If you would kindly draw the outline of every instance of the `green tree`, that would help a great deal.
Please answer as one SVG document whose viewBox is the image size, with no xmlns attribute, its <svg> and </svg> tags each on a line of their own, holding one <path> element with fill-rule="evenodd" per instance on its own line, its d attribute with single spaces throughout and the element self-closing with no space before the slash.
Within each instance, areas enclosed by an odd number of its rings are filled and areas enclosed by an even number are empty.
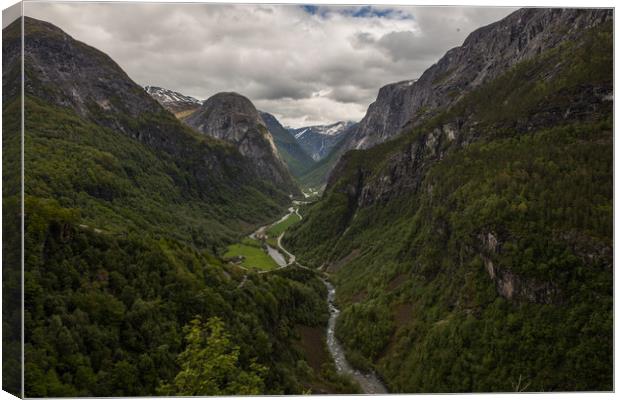
<svg viewBox="0 0 620 400">
<path fill-rule="evenodd" d="M 262 394 L 264 387 L 262 376 L 267 368 L 252 361 L 248 368 L 241 368 L 239 361 L 239 347 L 234 345 L 231 341 L 230 336 L 225 330 L 224 323 L 218 317 L 212 317 L 204 324 L 199 317 L 191 321 L 189 325 L 185 327 L 187 346 L 177 359 L 181 369 L 172 382 L 161 386 L 159 390 L 161 394 L 190 396 L 203 395 L 253 395 Z"/>
</svg>

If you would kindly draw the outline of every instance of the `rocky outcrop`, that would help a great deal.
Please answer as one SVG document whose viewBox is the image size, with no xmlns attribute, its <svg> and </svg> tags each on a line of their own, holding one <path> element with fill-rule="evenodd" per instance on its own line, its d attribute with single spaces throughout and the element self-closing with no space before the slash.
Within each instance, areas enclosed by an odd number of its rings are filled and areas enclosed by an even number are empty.
<svg viewBox="0 0 620 400">
<path fill-rule="evenodd" d="M 453 124 L 445 124 L 406 144 L 399 151 L 391 152 L 384 162 L 384 166 L 377 175 L 372 172 L 373 163 L 363 163 L 357 167 L 357 176 L 364 176 L 363 183 L 359 184 L 359 178 L 349 177 L 345 180 L 349 182 L 356 181 L 360 187 L 357 202 L 358 207 L 370 206 L 371 204 L 384 202 L 403 194 L 415 192 L 420 189 L 426 171 L 431 164 L 443 157 L 450 144 L 456 143 L 457 129 Z M 342 177 L 347 174 L 352 162 L 349 154 L 345 154 L 338 163 L 330 175 L 327 184 L 328 188 L 335 186 Z M 368 159 L 376 158 L 372 153 L 380 153 L 382 148 L 369 149 Z"/>
<path fill-rule="evenodd" d="M 25 61 L 25 92 L 46 100 L 57 105 L 74 109 L 80 115 L 117 128 L 126 129 L 111 116 L 124 115 L 134 119 L 145 113 L 156 113 L 162 110 L 161 106 L 148 95 L 140 86 L 136 85 L 118 65 L 109 57 L 96 49 L 74 39 L 52 24 L 25 16 L 24 57 Z"/>
<path fill-rule="evenodd" d="M 557 303 L 560 299 L 560 292 L 556 285 L 550 282 L 545 282 L 531 278 L 526 278 L 515 273 L 507 268 L 498 266 L 493 260 L 493 257 L 498 255 L 501 251 L 501 244 L 496 234 L 492 232 L 479 234 L 478 238 L 481 244 L 481 250 L 480 255 L 483 261 L 486 271 L 490 278 L 494 283 L 498 294 L 508 300 L 517 301 L 524 301 L 545 304 Z"/>
<path fill-rule="evenodd" d="M 242 95 L 231 92 L 223 92 L 215 95 L 206 100 L 198 110 L 183 119 L 185 123 L 204 135 L 220 139 L 235 145 L 241 154 L 252 161 L 257 172 L 263 179 L 273 182 L 290 193 L 300 194 L 287 168 L 279 154 L 273 138 L 252 102 Z"/>
<path fill-rule="evenodd" d="M 470 34 L 461 46 L 448 51 L 437 63 L 425 71 L 419 79 L 389 84 L 380 89 L 377 100 L 369 106 L 368 111 L 346 143 L 346 149 L 366 149 L 388 140 L 402 132 L 405 127 L 415 126 L 436 113 L 454 104 L 472 90 L 497 77 L 518 63 L 527 60 L 557 46 L 563 42 L 570 41 L 586 29 L 612 18 L 611 10 L 556 9 L 520 9 L 500 21 L 481 28 Z"/>
</svg>

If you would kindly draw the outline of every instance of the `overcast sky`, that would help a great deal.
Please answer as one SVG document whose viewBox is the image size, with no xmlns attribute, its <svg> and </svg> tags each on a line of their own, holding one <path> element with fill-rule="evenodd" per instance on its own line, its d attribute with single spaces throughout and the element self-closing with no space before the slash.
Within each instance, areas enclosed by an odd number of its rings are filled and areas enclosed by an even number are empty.
<svg viewBox="0 0 620 400">
<path fill-rule="evenodd" d="M 362 118 L 369 104 L 375 100 L 379 88 L 388 83 L 417 78 L 449 49 L 461 44 L 471 31 L 500 19 L 512 12 L 512 8 L 348 6 L 250 5 L 127 3 L 27 3 L 23 4 L 26 15 L 52 22 L 74 37 L 107 53 L 139 84 L 165 87 L 203 100 L 220 91 L 235 91 L 249 97 L 258 109 L 272 113 L 285 125 L 296 127 L 346 120 L 356 121 Z"/>
</svg>

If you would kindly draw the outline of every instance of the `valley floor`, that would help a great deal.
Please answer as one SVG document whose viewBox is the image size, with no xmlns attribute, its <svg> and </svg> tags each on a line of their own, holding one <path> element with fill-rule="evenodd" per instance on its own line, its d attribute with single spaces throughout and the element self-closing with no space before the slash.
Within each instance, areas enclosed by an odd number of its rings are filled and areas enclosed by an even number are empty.
<svg viewBox="0 0 620 400">
<path fill-rule="evenodd" d="M 375 394 L 388 393 L 387 389 L 374 372 L 363 372 L 352 367 L 346 358 L 345 352 L 335 335 L 335 330 L 340 311 L 336 306 L 336 288 L 329 282 L 327 273 L 323 272 L 321 278 L 327 289 L 327 302 L 329 309 L 329 318 L 327 326 L 323 331 L 316 327 L 299 326 L 298 330 L 300 337 L 300 341 L 309 364 L 316 372 L 320 374 L 322 364 L 326 362 L 334 364 L 338 374 L 354 381 L 364 394 Z M 247 269 L 248 273 L 255 271 L 259 273 L 268 273 L 276 270 L 289 267 L 297 267 L 308 270 L 314 270 L 303 265 L 296 261 L 296 257 L 282 246 L 282 239 L 287 229 L 303 219 L 299 211 L 299 206 L 306 203 L 295 202 L 284 216 L 272 224 L 261 227 L 247 238 L 243 239 L 241 243 L 230 245 L 224 257 Z M 246 273 L 239 287 L 243 286 L 247 281 Z"/>
</svg>

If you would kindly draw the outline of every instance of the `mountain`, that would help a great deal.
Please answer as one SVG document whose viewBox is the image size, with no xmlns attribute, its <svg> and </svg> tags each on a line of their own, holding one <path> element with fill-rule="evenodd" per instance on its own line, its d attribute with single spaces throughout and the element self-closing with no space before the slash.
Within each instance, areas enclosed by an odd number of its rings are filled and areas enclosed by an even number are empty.
<svg viewBox="0 0 620 400">
<path fill-rule="evenodd" d="M 10 185 L 3 192 L 3 255 L 8 267 L 3 269 L 4 290 L 24 297 L 24 369 L 15 364 L 16 372 L 5 376 L 21 380 L 23 370 L 25 397 L 153 396 L 159 394 L 271 394 L 302 393 L 312 375 L 296 345 L 295 329 L 301 325 L 317 329 L 328 322 L 324 285 L 313 272 L 292 268 L 267 274 L 251 274 L 221 259 L 222 248 L 280 215 L 290 203 L 289 192 L 257 173 L 256 163 L 226 141 L 202 135 L 184 125 L 140 87 L 106 54 L 72 38 L 53 24 L 25 17 L 23 38 L 21 18 L 3 30 L 3 176 Z M 171 383 L 185 368 L 177 358 L 191 349 L 195 329 L 216 336 L 227 365 L 216 365 L 218 386 L 200 391 L 175 391 Z M 25 77 L 25 97 L 20 97 L 22 52 Z M 20 128 L 22 100 L 25 114 L 23 141 Z M 24 173 L 24 203 L 22 197 L 18 170 Z M 20 325 L 12 339 L 19 338 Z"/>
<path fill-rule="evenodd" d="M 541 13 L 534 9 L 523 9 L 498 22 L 479 29 L 468 36 L 462 45 L 451 50 L 434 65 L 424 72 L 419 79 L 391 84 L 381 88 L 376 101 L 369 106 L 367 113 L 360 123 L 355 133 L 349 140 L 348 148 L 368 148 L 391 138 L 401 132 L 406 125 L 416 126 L 436 113 L 437 109 L 455 104 L 471 91 L 496 78 L 512 67 L 556 47 L 560 43 L 580 35 L 582 30 L 599 23 L 606 17 L 605 13 L 576 13 L 572 10 L 558 8 Z M 567 18 L 576 19 L 567 25 Z M 557 30 L 563 30 L 561 36 Z"/>
<path fill-rule="evenodd" d="M 340 142 L 345 136 L 345 132 L 356 124 L 352 122 L 344 122 L 340 121 L 329 125 L 321 125 L 298 128 L 290 128 L 289 131 L 299 143 L 306 153 L 310 155 L 315 161 L 319 161 L 326 157 L 331 152 L 332 148 Z"/>
<path fill-rule="evenodd" d="M 291 194 L 296 194 L 300 193 L 276 147 L 274 139 L 255 107 L 250 100 L 239 94 L 231 92 L 223 92 L 215 95 L 206 100 L 198 110 L 183 119 L 185 123 L 207 136 L 223 140 L 236 146 L 240 153 L 251 161 L 258 174 L 264 179 L 274 183 L 280 188 Z"/>
<path fill-rule="evenodd" d="M 260 116 L 264 122 L 267 128 L 272 135 L 276 146 L 280 154 L 294 177 L 299 177 L 313 166 L 314 160 L 303 150 L 290 132 L 282 126 L 278 120 L 271 114 L 265 112 L 259 111 Z"/>
<path fill-rule="evenodd" d="M 524 9 L 498 22 L 479 29 L 468 36 L 462 45 L 450 50 L 435 64 L 425 71 L 419 79 L 408 80 L 389 84 L 380 89 L 376 101 L 370 105 L 365 116 L 351 131 L 341 147 L 340 153 L 332 156 L 336 160 L 349 149 L 366 149 L 394 138 L 404 131 L 416 126 L 436 114 L 439 109 L 456 103 L 468 93 L 495 78 L 518 63 L 525 61 L 547 50 L 555 48 L 559 43 L 580 34 L 581 30 L 599 22 L 599 15 L 576 15 L 564 36 L 557 34 L 557 29 L 562 29 L 566 21 L 566 15 L 570 10 L 558 8 L 544 14 L 537 13 L 535 9 Z M 326 177 L 336 163 L 332 162 L 329 166 L 323 167 L 328 173 L 315 174 L 315 184 L 318 176 Z"/>
<path fill-rule="evenodd" d="M 335 329 L 351 363 L 362 369 L 375 369 L 392 392 L 456 392 L 612 390 L 613 386 L 613 110 L 613 10 L 523 8 L 502 20 L 473 32 L 461 47 L 452 49 L 416 81 L 385 86 L 346 144 L 348 149 L 333 168 L 321 199 L 309 207 L 301 223 L 290 229 L 283 243 L 302 263 L 328 271 L 336 285 L 341 316 Z"/>
<path fill-rule="evenodd" d="M 295 140 L 287 130 L 281 126 L 281 125 L 273 115 L 262 112 L 258 112 L 272 136 L 277 149 L 290 171 L 294 176 L 298 176 L 311 167 L 314 162 L 299 146 Z M 183 119 L 198 110 L 202 103 L 196 99 L 171 90 L 153 86 L 146 86 L 145 90 L 165 108 L 172 113 L 178 118 Z"/>
<path fill-rule="evenodd" d="M 189 115 L 200 107 L 201 103 L 202 102 L 190 96 L 186 96 L 180 93 L 164 88 L 153 86 L 146 86 L 145 88 L 146 92 L 150 95 L 166 109 L 179 118 Z"/>
<path fill-rule="evenodd" d="M 341 140 L 333 147 L 328 155 L 316 163 L 299 178 L 299 182 L 303 187 L 312 188 L 321 192 L 325 186 L 329 176 L 334 167 L 340 159 L 342 155 L 347 150 L 345 146 L 345 140 Z M 343 133 L 343 136 L 347 136 L 352 132 L 350 130 Z"/>
<path fill-rule="evenodd" d="M 63 184 L 84 195 L 78 199 L 66 199 L 66 206 L 81 206 L 88 207 L 111 202 L 121 207 L 133 206 L 142 218 L 154 210 L 149 203 L 159 199 L 153 206 L 167 216 L 159 218 L 160 222 L 178 226 L 178 216 L 163 212 L 167 204 L 200 202 L 203 215 L 221 220 L 244 222 L 233 228 L 216 229 L 214 238 L 223 235 L 231 238 L 240 234 L 233 231 L 248 229 L 247 222 L 257 222 L 266 217 L 252 218 L 256 204 L 260 204 L 268 214 L 276 214 L 288 201 L 288 193 L 256 175 L 256 167 L 226 142 L 199 135 L 181 123 L 140 87 L 108 56 L 89 46 L 75 40 L 56 27 L 46 22 L 26 19 L 29 28 L 25 52 L 26 70 L 26 109 L 32 111 L 32 117 L 25 123 L 34 125 L 33 129 L 39 135 L 31 139 L 31 155 L 50 133 L 41 134 L 41 115 L 54 114 L 50 117 L 64 127 L 64 120 L 77 118 L 73 128 L 92 126 L 97 131 L 78 139 L 69 135 L 52 139 L 65 143 L 49 156 L 49 164 L 56 157 L 70 157 L 65 168 L 46 171 L 43 165 L 35 165 L 30 169 L 32 182 L 43 183 L 41 197 L 50 196 L 58 190 L 54 185 Z M 240 203 L 235 217 L 229 219 L 219 215 L 220 210 L 206 210 L 205 201 L 223 205 L 235 198 L 252 203 L 252 212 Z M 106 205 L 105 209 L 111 213 L 110 217 L 96 222 L 106 225 L 128 225 L 121 213 L 116 213 L 113 206 Z M 15 38 L 10 35 L 6 41 L 8 74 L 18 61 L 11 46 Z M 100 184 L 90 183 L 84 174 L 90 167 Z M 148 171 L 159 174 L 161 181 L 155 182 L 146 175 Z M 250 200 L 253 192 L 265 198 L 257 203 Z M 160 183 L 168 186 L 165 197 L 160 191 Z M 138 160 L 151 160 L 148 170 Z M 147 203 L 139 197 L 149 191 Z M 70 169 L 75 166 L 81 172 L 73 174 Z M 99 141 L 106 149 L 96 148 Z M 55 174 L 63 174 L 55 179 L 49 179 Z M 63 156 L 70 149 L 76 152 Z"/>
</svg>

